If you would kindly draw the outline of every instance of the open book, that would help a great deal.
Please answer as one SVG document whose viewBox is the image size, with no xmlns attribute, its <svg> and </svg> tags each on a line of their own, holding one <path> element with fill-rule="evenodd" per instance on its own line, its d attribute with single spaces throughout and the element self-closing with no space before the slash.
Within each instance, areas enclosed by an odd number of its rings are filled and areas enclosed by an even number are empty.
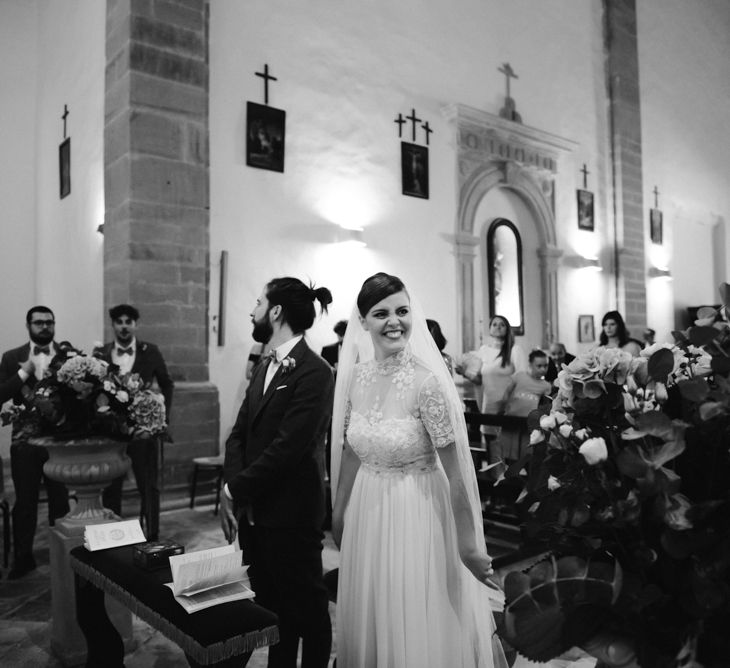
<svg viewBox="0 0 730 668">
<path fill-rule="evenodd" d="M 242 553 L 234 544 L 172 556 L 169 559 L 173 582 L 166 585 L 172 589 L 175 598 L 189 614 L 221 603 L 255 597 L 250 587 L 250 581 L 247 574 L 248 566 L 242 566 Z"/>
</svg>

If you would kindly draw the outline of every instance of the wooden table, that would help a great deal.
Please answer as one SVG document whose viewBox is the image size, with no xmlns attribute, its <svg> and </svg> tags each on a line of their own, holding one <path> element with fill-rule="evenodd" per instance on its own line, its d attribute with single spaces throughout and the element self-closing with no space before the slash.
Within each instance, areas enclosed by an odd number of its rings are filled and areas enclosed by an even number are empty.
<svg viewBox="0 0 730 668">
<path fill-rule="evenodd" d="M 104 595 L 108 594 L 130 609 L 133 613 L 182 648 L 191 666 L 244 666 L 255 649 L 278 642 L 277 615 L 249 600 L 229 602 L 189 614 L 176 602 L 169 587 L 164 584 L 172 580 L 169 568 L 149 572 L 132 563 L 132 546 L 90 552 L 81 546 L 70 551 L 70 565 L 75 574 L 76 606 L 77 619 L 88 645 L 87 668 L 96 667 L 112 668 L 123 667 L 124 651 L 121 638 L 108 617 L 104 605 Z"/>
</svg>

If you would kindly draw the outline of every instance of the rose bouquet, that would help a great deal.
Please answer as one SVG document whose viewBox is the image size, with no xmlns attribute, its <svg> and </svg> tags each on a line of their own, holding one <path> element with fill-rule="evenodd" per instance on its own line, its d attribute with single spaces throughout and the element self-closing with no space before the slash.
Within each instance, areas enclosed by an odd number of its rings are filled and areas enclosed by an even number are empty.
<svg viewBox="0 0 730 668">
<path fill-rule="evenodd" d="M 114 438 L 148 437 L 164 433 L 166 429 L 165 403 L 161 395 L 145 387 L 138 374 L 120 374 L 117 367 L 93 356 L 87 356 L 64 341 L 52 360 L 44 377 L 31 389 L 25 390 L 23 403 L 12 406 L 0 415 L 3 425 L 13 423 L 16 434 L 23 438 L 50 436 L 61 438 L 81 438 L 91 436 L 104 436 Z"/>
<path fill-rule="evenodd" d="M 639 665 L 643 668 L 720 668 L 730 661 L 730 349 L 730 327 L 713 310 L 684 332 L 674 332 L 676 344 L 656 344 L 636 358 L 618 349 L 597 348 L 563 367 L 556 381 L 558 388 L 551 410 L 532 413 L 529 453 L 505 474 L 523 485 L 518 504 L 522 514 L 525 542 L 543 548 L 546 558 L 525 572 L 509 573 L 505 580 L 506 606 L 500 634 L 528 659 L 546 661 L 574 646 L 597 647 L 608 665 Z M 730 294 L 730 286 L 722 285 L 723 298 Z"/>
</svg>

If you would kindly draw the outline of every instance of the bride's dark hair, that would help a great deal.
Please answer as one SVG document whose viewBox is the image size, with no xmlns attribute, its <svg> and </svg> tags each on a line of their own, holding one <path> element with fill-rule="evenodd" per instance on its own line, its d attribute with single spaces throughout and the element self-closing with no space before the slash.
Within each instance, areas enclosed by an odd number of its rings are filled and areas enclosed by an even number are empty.
<svg viewBox="0 0 730 668">
<path fill-rule="evenodd" d="M 357 297 L 357 307 L 361 316 L 365 317 L 369 310 L 377 303 L 391 295 L 402 291 L 407 292 L 404 284 L 400 278 L 383 272 L 379 272 L 365 280 Z"/>
</svg>

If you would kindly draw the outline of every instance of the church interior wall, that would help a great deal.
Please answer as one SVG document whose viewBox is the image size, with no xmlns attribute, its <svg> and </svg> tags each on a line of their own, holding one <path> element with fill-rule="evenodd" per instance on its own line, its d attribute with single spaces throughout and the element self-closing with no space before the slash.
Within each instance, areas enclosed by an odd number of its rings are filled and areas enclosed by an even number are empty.
<svg viewBox="0 0 730 668">
<path fill-rule="evenodd" d="M 686 326 L 686 306 L 718 303 L 717 281 L 719 272 L 727 267 L 727 247 L 719 254 L 713 248 L 713 230 L 730 206 L 730 193 L 727 176 L 727 148 L 730 144 L 730 125 L 727 121 L 730 101 L 730 6 L 722 0 L 694 3 L 670 0 L 666 2 L 637 2 L 641 96 L 644 194 L 644 207 L 647 211 L 654 203 L 654 186 L 659 190 L 659 208 L 664 212 L 664 241 L 662 245 L 647 244 L 648 266 L 666 266 L 674 277 L 669 285 L 660 279 L 648 279 L 648 324 L 668 337 L 673 328 Z M 667 308 L 674 300 L 674 309 Z"/>
<path fill-rule="evenodd" d="M 568 254 L 597 255 L 605 271 L 588 274 L 559 262 L 559 336 L 574 351 L 582 348 L 577 342 L 577 315 L 593 313 L 597 332 L 603 311 L 614 307 L 612 178 L 601 0 L 512 1 L 457 0 L 423 8 L 412 3 L 269 0 L 216 0 L 210 7 L 210 173 L 211 316 L 217 315 L 220 251 L 229 251 L 225 346 L 219 346 L 211 317 L 210 376 L 221 396 L 221 437 L 225 439 L 246 386 L 242 373 L 252 341 L 249 313 L 266 279 L 289 273 L 331 288 L 335 299 L 330 315 L 317 322 L 309 336 L 315 349 L 334 340 L 332 325 L 348 315 L 360 282 L 377 269 L 400 274 L 444 328 L 452 355 L 460 352 L 456 265 L 452 243 L 458 202 L 455 130 L 443 110 L 458 103 L 497 114 L 504 102 L 505 80 L 497 68 L 509 61 L 519 76 L 510 89 L 525 124 L 574 142 L 576 149 L 560 158 L 554 193 L 557 245 Z M 0 294 L 5 321 L 0 337 L 5 350 L 25 338 L 22 320 L 29 303 L 46 301 L 58 312 L 58 335 L 86 348 L 102 335 L 102 237 L 95 229 L 103 221 L 104 3 L 0 0 L 0 78 L 3 90 L 15 91 L 2 105 L 0 135 L 13 160 L 0 167 L 4 214 L 0 269 L 5 284 L 18 287 Z M 727 266 L 729 249 L 718 249 L 730 205 L 723 151 L 730 133 L 726 118 L 730 91 L 730 10 L 724 0 L 709 0 L 691 8 L 679 0 L 645 0 L 637 3 L 643 140 L 644 209 L 648 211 L 657 184 L 665 219 L 665 242 L 658 250 L 647 243 L 647 266 L 666 263 L 675 281 L 648 280 L 648 324 L 666 339 L 684 305 L 714 301 L 718 263 Z M 245 166 L 246 101 L 264 103 L 261 71 L 266 62 L 277 81 L 270 83 L 269 104 L 288 112 L 284 174 Z M 395 117 L 412 111 L 430 124 L 430 200 L 401 195 L 400 141 Z M 64 103 L 69 105 L 68 131 L 72 138 L 72 195 L 58 199 L 58 156 Z M 582 186 L 581 165 L 589 168 L 588 189 L 595 193 L 595 233 L 578 232 L 575 190 Z M 341 226 L 362 228 L 366 248 L 352 246 Z M 404 125 L 402 141 L 411 141 L 410 125 Z M 426 144 L 421 129 L 415 143 Z"/>
</svg>

